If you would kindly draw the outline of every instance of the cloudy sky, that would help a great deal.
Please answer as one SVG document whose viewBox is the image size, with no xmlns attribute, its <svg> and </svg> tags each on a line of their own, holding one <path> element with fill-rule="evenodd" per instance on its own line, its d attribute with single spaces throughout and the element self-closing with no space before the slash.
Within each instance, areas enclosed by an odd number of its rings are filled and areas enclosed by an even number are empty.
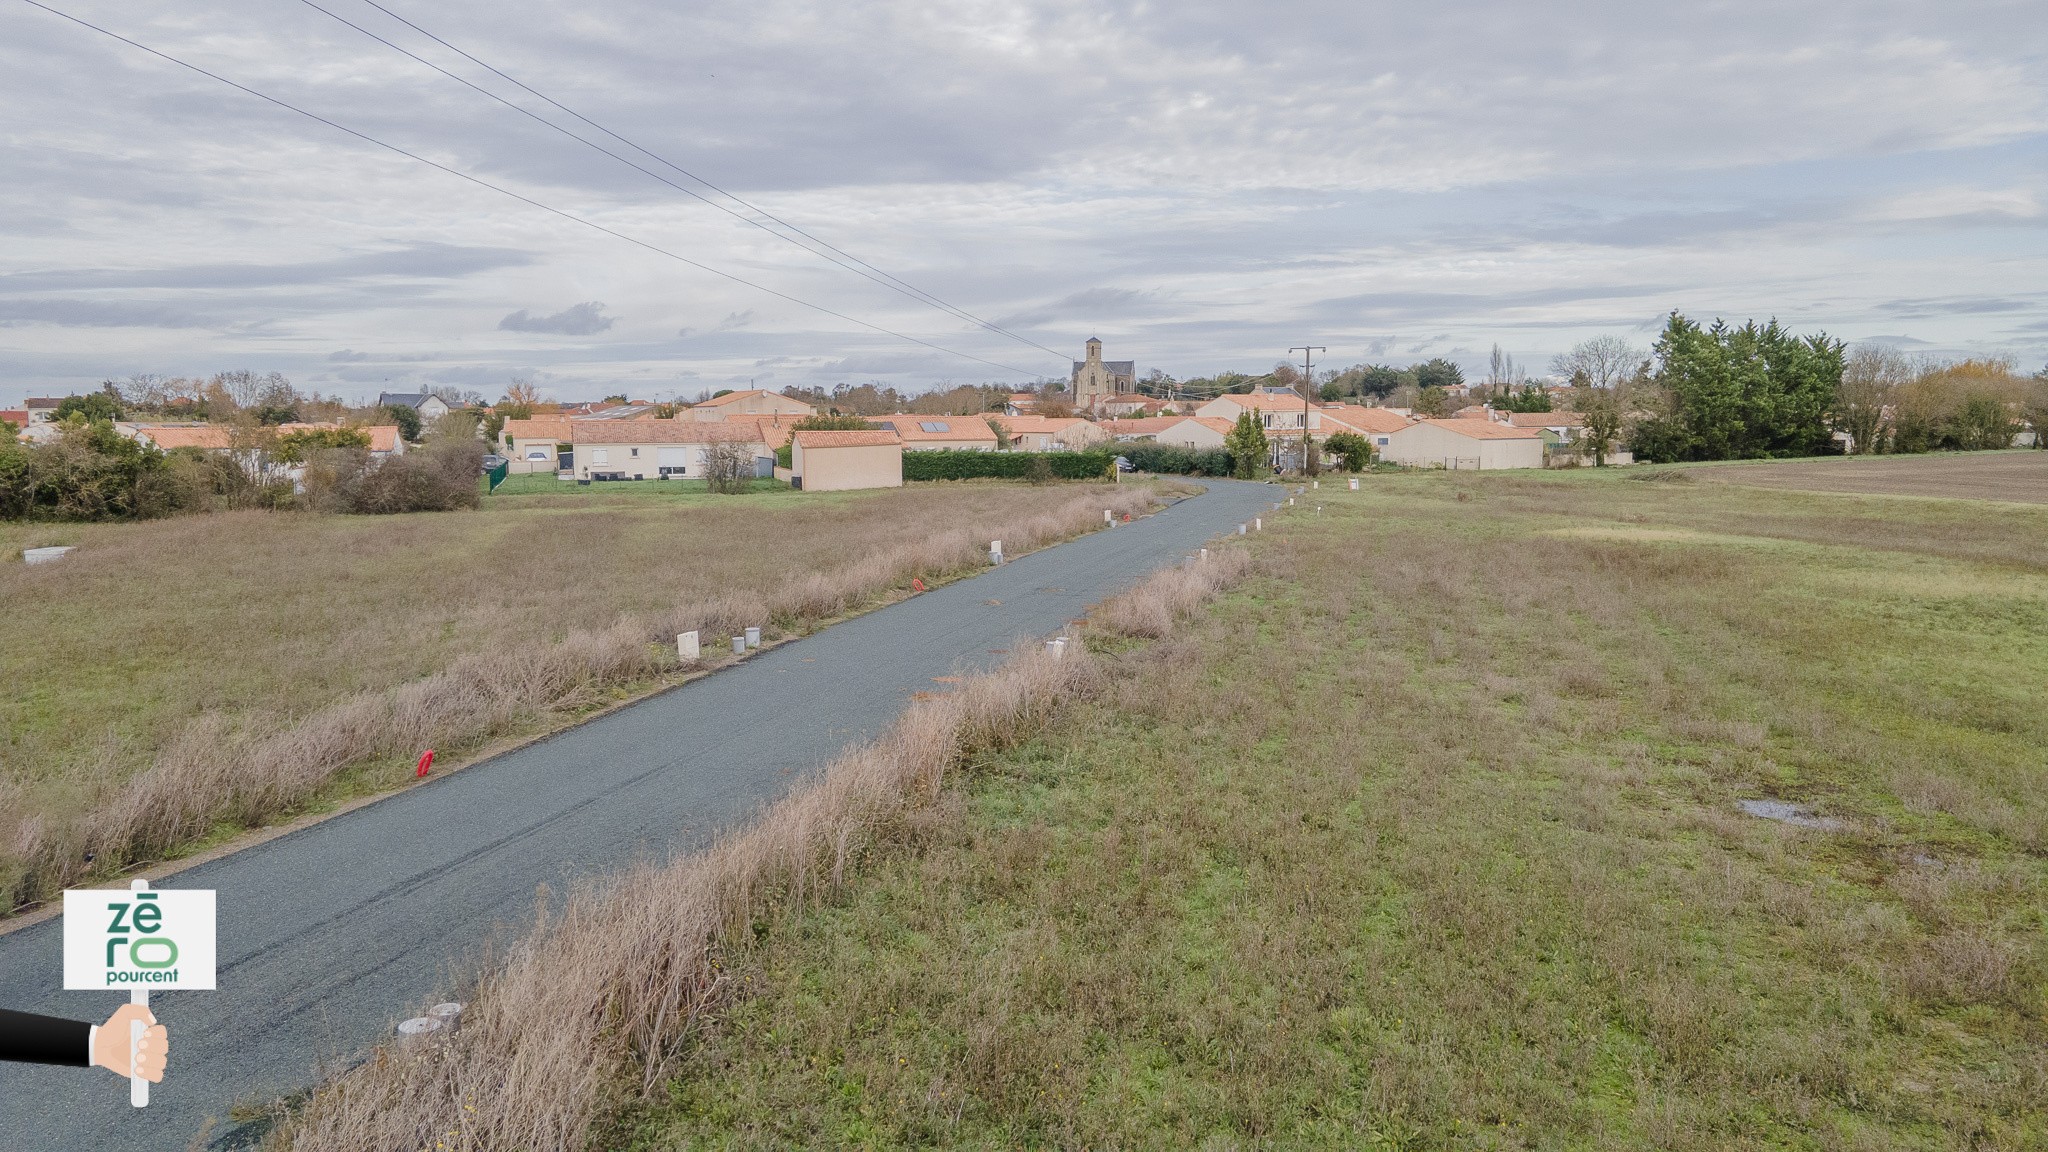
<svg viewBox="0 0 2048 1152">
<path fill-rule="evenodd" d="M 360 0 L 215 0 L 48 0 L 51 6 L 505 191 L 492 190 L 285 110 L 17 0 L 0 0 L 0 403 L 140 372 L 192 375 L 245 366 L 350 397 L 444 383 L 495 395 L 516 375 L 561 398 L 694 395 L 716 387 L 882 381 L 909 388 L 1061 375 L 1091 333 L 1116 357 L 1183 376 L 1269 367 L 1299 343 L 1325 344 L 1330 365 L 1447 356 L 1479 369 L 1496 341 L 1530 366 L 1594 333 L 1650 341 L 1664 314 L 1765 318 L 1934 355 L 2009 354 L 2031 371 L 2048 358 L 2048 24 L 2037 2 L 1515 3 L 1094 3 L 1047 0 L 679 5 L 628 0 L 379 0 L 384 8 L 754 206 L 1016 337 L 993 332 L 831 264 L 739 218 L 751 212 L 612 139 L 607 147 L 729 209 L 706 205 L 344 25 L 337 16 L 581 134 L 602 136 Z"/>
</svg>

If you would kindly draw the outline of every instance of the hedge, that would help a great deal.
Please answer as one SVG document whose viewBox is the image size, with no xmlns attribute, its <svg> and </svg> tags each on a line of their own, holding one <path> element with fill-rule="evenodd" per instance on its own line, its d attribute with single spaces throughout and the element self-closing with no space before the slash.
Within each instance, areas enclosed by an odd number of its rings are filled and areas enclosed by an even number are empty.
<svg viewBox="0 0 2048 1152">
<path fill-rule="evenodd" d="M 1230 453 L 1222 449 L 1197 449 L 1185 446 L 1160 444 L 1151 442 L 1132 442 L 1119 445 L 1119 453 L 1129 460 L 1136 470 L 1149 473 L 1225 477 L 1232 474 Z"/>
<path fill-rule="evenodd" d="M 1108 478 L 1116 454 L 1108 451 L 1038 453 L 947 450 L 921 450 L 903 452 L 903 476 L 906 481 L 946 480 L 978 478 L 1028 479 L 1034 459 L 1046 460 L 1055 478 L 1083 480 Z"/>
</svg>

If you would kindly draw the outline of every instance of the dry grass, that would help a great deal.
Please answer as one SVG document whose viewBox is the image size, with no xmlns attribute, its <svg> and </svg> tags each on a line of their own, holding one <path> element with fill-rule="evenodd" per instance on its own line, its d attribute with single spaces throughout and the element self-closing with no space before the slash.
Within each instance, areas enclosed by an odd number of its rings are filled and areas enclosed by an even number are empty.
<svg viewBox="0 0 2048 1152">
<path fill-rule="evenodd" d="M 948 694 L 915 703 L 883 739 L 835 760 L 810 784 L 776 804 L 750 829 L 722 840 L 707 852 L 605 881 L 576 895 L 514 948 L 502 968 L 486 975 L 454 1037 L 433 1047 L 389 1049 L 318 1093 L 275 1139 L 298 1152 L 371 1148 L 572 1149 L 587 1146 L 593 1124 L 633 1096 L 661 1085 L 679 1040 L 729 986 L 714 954 L 718 940 L 837 892 L 873 845 L 915 841 L 950 772 L 972 756 L 1006 748 L 1041 729 L 1060 705 L 1100 688 L 1097 662 L 1078 644 L 1062 659 L 1036 649 Z M 1205 565 L 1166 572 L 1121 597 L 1111 611 L 1124 612 L 1130 604 L 1171 604 L 1183 616 L 1248 567 L 1243 553 L 1232 548 Z"/>
<path fill-rule="evenodd" d="M 1796 490 L 2048 503 L 2048 452 L 2026 450 L 1886 456 L 1776 462 L 1757 462 L 1669 471 L 1666 475 L 1696 477 L 1725 483 Z"/>
<path fill-rule="evenodd" d="M 1019 552 L 1095 528 L 1104 507 L 1143 512 L 1152 490 L 958 485 L 808 502 L 784 492 L 753 508 L 743 499 L 597 511 L 544 502 L 519 512 L 364 519 L 245 513 L 141 525 L 92 526 L 78 556 L 46 568 L 0 567 L 0 581 L 25 622 L 3 665 L 14 694 L 0 789 L 0 908 L 45 897 L 86 874 L 164 855 L 227 828 L 259 825 L 308 803 L 357 766 L 383 765 L 363 787 L 391 786 L 423 748 L 455 753 L 510 734 L 546 730 L 630 687 L 678 672 L 672 642 L 678 630 L 701 629 L 712 653 L 720 637 L 758 623 L 773 637 L 832 618 L 893 589 L 984 563 L 990 537 Z"/>
<path fill-rule="evenodd" d="M 1832 517 L 1807 496 L 1563 477 L 1404 477 L 1328 501 L 1324 518 L 1282 518 L 1254 543 L 1259 572 L 1192 627 L 1108 665 L 1096 690 L 1038 738 L 989 759 L 918 837 L 866 857 L 844 893 L 726 942 L 718 958 L 739 994 L 707 1015 L 659 1098 L 612 1128 L 629 1148 L 1094 1147 L 2027 1149 L 2048 1145 L 2048 956 L 2038 929 L 2048 911 L 2048 784 L 2038 752 L 2048 735 L 2048 564 L 2039 557 L 2048 511 L 1963 520 L 1926 501 L 1892 501 L 1880 536 L 1860 498 L 1839 498 Z M 1744 816 L 1736 800 L 1764 796 L 1805 803 L 1842 823 L 1829 832 Z M 1586 521 L 1647 527 L 1639 540 L 1549 534 Z"/>
</svg>

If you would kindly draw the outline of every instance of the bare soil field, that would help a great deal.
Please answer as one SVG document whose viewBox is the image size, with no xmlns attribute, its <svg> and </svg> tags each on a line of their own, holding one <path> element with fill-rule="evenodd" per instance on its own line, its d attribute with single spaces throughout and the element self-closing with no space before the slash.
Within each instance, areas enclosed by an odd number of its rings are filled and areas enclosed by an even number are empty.
<svg viewBox="0 0 2048 1152">
<path fill-rule="evenodd" d="M 1725 464 L 1691 470 L 1700 477 L 1726 483 L 1797 490 L 2048 503 L 2048 452 L 2019 450 L 1998 452 L 1933 454 Z"/>
</svg>

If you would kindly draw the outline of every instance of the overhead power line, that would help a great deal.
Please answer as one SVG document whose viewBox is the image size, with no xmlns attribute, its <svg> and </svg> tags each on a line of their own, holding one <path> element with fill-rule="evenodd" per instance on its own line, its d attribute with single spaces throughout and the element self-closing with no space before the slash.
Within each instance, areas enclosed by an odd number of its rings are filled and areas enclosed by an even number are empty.
<svg viewBox="0 0 2048 1152">
<path fill-rule="evenodd" d="M 700 262 L 670 250 L 428 158 L 245 85 L 36 0 L 20 1 L 39 9 L 363 141 L 543 211 L 735 283 L 870 330 L 951 355 L 1024 376 L 1042 375 L 947 347 L 855 317 L 766 286 Z"/>
<path fill-rule="evenodd" d="M 299 0 L 302 4 L 538 123 L 591 148 L 717 210 L 870 281 L 977 326 L 1065 360 L 1069 356 L 969 312 L 854 255 L 685 168 L 514 77 L 375 0 L 363 0 L 369 6 L 503 80 L 659 164 L 747 209 L 747 215 L 679 184 L 436 63 L 312 0 Z"/>
</svg>

